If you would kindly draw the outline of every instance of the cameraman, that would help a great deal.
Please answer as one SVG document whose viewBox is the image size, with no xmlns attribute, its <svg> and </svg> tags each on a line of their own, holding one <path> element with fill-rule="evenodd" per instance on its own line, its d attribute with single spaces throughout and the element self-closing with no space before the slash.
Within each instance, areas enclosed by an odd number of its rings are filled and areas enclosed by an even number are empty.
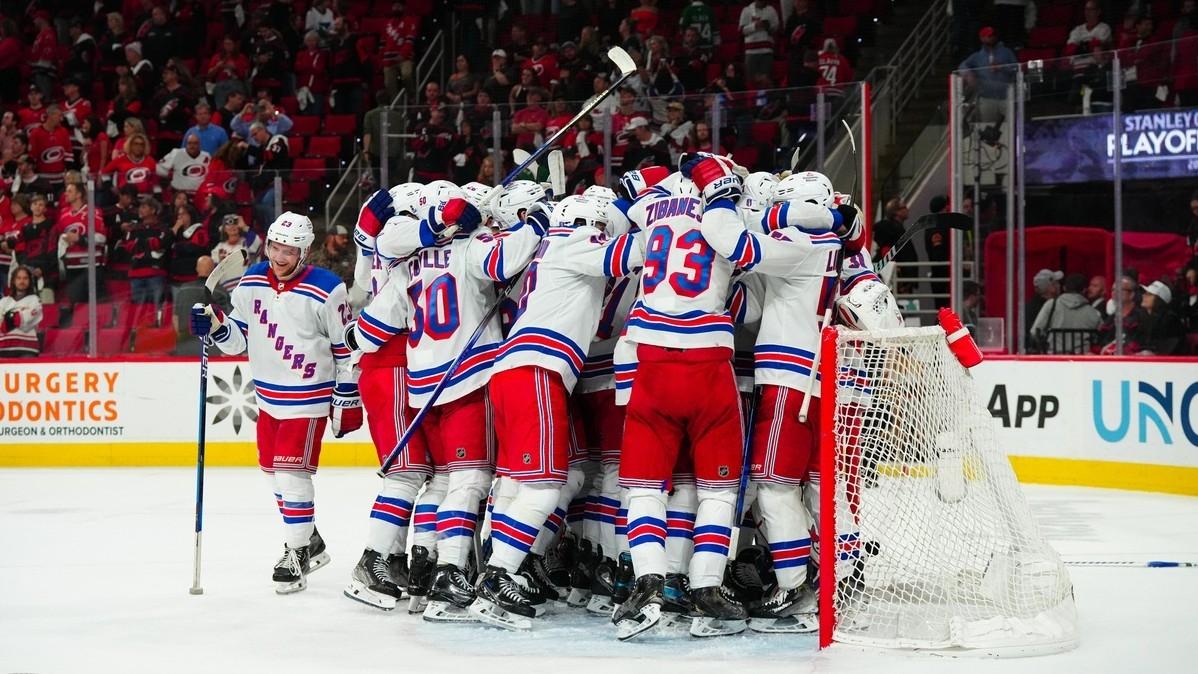
<svg viewBox="0 0 1198 674">
<path fill-rule="evenodd" d="M 165 287 L 166 271 L 166 253 L 170 245 L 170 235 L 160 224 L 161 204 L 152 197 L 143 197 L 137 207 L 138 219 L 127 223 L 129 228 L 124 229 L 118 244 L 129 261 L 128 277 L 130 281 L 131 301 L 136 304 L 152 303 L 156 305 L 162 302 Z"/>
</svg>

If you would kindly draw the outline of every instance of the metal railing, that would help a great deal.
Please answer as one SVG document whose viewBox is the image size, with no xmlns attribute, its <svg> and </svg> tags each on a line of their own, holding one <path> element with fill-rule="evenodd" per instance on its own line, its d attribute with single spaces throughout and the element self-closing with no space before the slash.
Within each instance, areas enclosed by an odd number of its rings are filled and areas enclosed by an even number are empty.
<svg viewBox="0 0 1198 674">
<path fill-rule="evenodd" d="M 884 117 L 890 120 L 889 138 L 885 142 L 893 140 L 897 127 L 897 121 L 912 99 L 918 95 L 921 84 L 949 47 L 949 41 L 945 39 L 948 29 L 947 0 L 932 0 L 923 15 L 891 58 L 886 67 L 891 70 L 878 85 L 874 100 L 887 103 L 888 110 L 875 110 L 876 119 Z M 876 147 L 883 144 L 881 140 L 875 139 Z"/>
</svg>

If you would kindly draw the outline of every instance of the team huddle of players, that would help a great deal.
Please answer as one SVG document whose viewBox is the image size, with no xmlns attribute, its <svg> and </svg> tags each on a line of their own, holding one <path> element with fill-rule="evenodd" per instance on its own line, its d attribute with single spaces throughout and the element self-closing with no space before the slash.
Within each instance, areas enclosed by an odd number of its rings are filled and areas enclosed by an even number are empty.
<svg viewBox="0 0 1198 674">
<path fill-rule="evenodd" d="M 406 183 L 371 196 L 354 231 L 360 254 L 354 288 L 369 300 L 355 319 L 345 287 L 330 272 L 302 264 L 313 237 L 310 220 L 286 212 L 267 231 L 267 261 L 249 269 L 232 295 L 232 313 L 196 306 L 192 326 L 229 354 L 249 350 L 260 410 L 257 433 L 260 465 L 270 476 L 288 534 L 273 576 L 280 594 L 304 590 L 307 574 L 329 561 L 315 525 L 313 480 L 326 421 L 338 437 L 365 422 L 387 473 L 371 510 L 366 548 L 344 594 L 381 610 L 406 605 L 429 621 L 485 623 L 509 629 L 529 629 L 551 601 L 611 618 L 622 641 L 670 623 L 686 624 L 694 636 L 816 630 L 816 601 L 811 587 L 812 525 L 818 518 L 818 394 L 813 381 L 820 326 L 834 300 L 840 321 L 892 327 L 900 319 L 886 288 L 872 271 L 857 212 L 821 173 L 749 174 L 725 157 L 698 153 L 683 158 L 678 171 L 658 166 L 627 172 L 615 191 L 597 186 L 553 202 L 540 183 L 519 180 L 505 186 Z M 404 447 L 398 445 L 420 410 L 424 414 Z M 746 512 L 753 528 L 738 536 Z"/>
</svg>

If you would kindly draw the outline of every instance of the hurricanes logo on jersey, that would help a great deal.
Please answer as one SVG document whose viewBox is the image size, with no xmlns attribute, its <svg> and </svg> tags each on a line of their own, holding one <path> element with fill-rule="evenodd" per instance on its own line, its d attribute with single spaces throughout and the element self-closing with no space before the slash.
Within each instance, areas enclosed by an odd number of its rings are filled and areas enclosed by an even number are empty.
<svg viewBox="0 0 1198 674">
<path fill-rule="evenodd" d="M 142 167 L 139 167 L 128 170 L 126 173 L 126 179 L 128 183 L 136 184 L 145 182 L 148 180 L 150 173 L 149 169 Z"/>
<path fill-rule="evenodd" d="M 55 146 L 48 148 L 42 152 L 40 159 L 42 163 L 55 163 L 63 160 L 65 156 L 65 149 L 59 146 Z"/>
<path fill-rule="evenodd" d="M 187 177 L 196 178 L 203 177 L 207 171 L 207 167 L 203 164 L 190 164 L 183 169 L 183 175 Z"/>
</svg>

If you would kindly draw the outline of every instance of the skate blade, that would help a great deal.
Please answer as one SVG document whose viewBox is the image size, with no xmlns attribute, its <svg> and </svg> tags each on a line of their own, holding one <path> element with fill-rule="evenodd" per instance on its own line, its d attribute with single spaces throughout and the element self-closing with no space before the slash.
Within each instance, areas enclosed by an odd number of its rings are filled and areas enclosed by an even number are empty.
<svg viewBox="0 0 1198 674">
<path fill-rule="evenodd" d="M 572 587 L 566 600 L 567 606 L 571 608 L 586 608 L 591 596 L 591 591 Z"/>
<path fill-rule="evenodd" d="M 398 601 L 395 597 L 375 592 L 364 585 L 357 581 L 353 581 L 343 592 L 346 597 L 366 605 L 386 611 L 390 611 L 396 608 Z"/>
<path fill-rule="evenodd" d="M 297 593 L 306 589 L 307 585 L 306 578 L 302 578 L 297 581 L 285 582 L 276 581 L 275 584 L 276 585 L 275 590 L 277 594 L 282 595 Z"/>
<path fill-rule="evenodd" d="M 309 573 L 328 565 L 331 560 L 331 558 L 327 552 L 323 552 L 309 560 Z"/>
<path fill-rule="evenodd" d="M 747 620 L 727 620 L 705 617 L 697 617 L 692 619 L 690 630 L 691 636 L 701 638 L 732 635 L 744 632 L 747 627 Z"/>
<path fill-rule="evenodd" d="M 598 616 L 610 618 L 615 610 L 615 605 L 611 598 L 598 595 L 592 595 L 586 606 L 586 609 L 588 613 Z"/>
<path fill-rule="evenodd" d="M 663 612 L 659 627 L 662 629 L 674 629 L 684 631 L 688 631 L 691 625 L 692 618 L 683 613 L 669 612 Z"/>
<path fill-rule="evenodd" d="M 476 623 L 480 621 L 466 609 L 443 601 L 429 601 L 423 613 L 423 619 L 428 622 L 449 623 Z"/>
<path fill-rule="evenodd" d="M 806 634 L 818 631 L 818 619 L 815 615 L 789 616 L 777 619 L 761 618 L 751 618 L 748 622 L 748 628 L 754 632 L 765 633 Z"/>
<path fill-rule="evenodd" d="M 513 631 L 530 631 L 532 626 L 532 619 L 507 611 L 492 603 L 480 599 L 471 604 L 468 610 L 471 615 L 477 618 L 480 622 L 492 626 Z"/>
<path fill-rule="evenodd" d="M 410 595 L 408 599 L 408 613 L 412 615 L 418 614 L 422 614 L 425 610 L 427 606 L 427 597 L 425 596 Z"/>
<path fill-rule="evenodd" d="M 622 620 L 616 624 L 617 630 L 617 638 L 621 641 L 626 641 L 634 638 L 654 628 L 661 621 L 661 605 L 651 603 L 643 607 L 635 617 Z"/>
</svg>

